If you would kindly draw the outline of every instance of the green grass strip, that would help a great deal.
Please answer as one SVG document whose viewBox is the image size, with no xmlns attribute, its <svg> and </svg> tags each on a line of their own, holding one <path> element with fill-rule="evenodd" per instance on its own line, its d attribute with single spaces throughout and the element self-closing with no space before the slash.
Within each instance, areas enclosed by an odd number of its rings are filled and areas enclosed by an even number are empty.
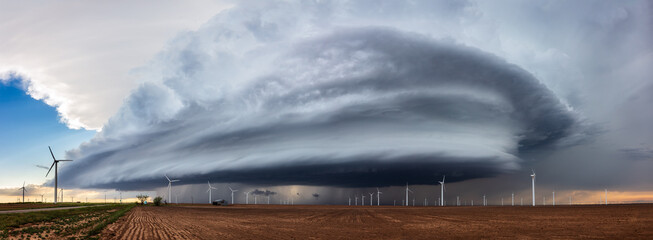
<svg viewBox="0 0 653 240">
<path fill-rule="evenodd" d="M 124 208 L 113 213 L 107 218 L 102 222 L 96 225 L 88 232 L 86 238 L 89 238 L 100 233 L 104 228 L 110 224 L 115 222 L 116 221 L 127 212 L 131 210 L 132 208 L 136 206 L 135 204 L 132 204 L 128 205 Z"/>
</svg>

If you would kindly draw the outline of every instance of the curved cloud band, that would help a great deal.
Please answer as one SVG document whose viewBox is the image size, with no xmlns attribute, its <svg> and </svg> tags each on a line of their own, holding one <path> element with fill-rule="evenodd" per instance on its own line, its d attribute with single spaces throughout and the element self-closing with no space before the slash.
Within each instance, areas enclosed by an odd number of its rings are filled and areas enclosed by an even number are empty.
<svg viewBox="0 0 653 240">
<path fill-rule="evenodd" d="M 301 37 L 285 37 L 283 29 L 268 31 L 249 29 L 253 43 L 248 43 L 244 37 L 217 24 L 209 24 L 197 32 L 180 37 L 148 70 L 152 79 L 135 90 L 122 107 L 95 139 L 68 154 L 77 160 L 62 170 L 63 183 L 83 187 L 102 187 L 141 188 L 159 184 L 164 172 L 187 183 L 214 181 L 278 185 L 295 184 L 358 187 L 433 183 L 436 176 L 447 174 L 452 181 L 491 176 L 519 168 L 519 150 L 551 145 L 571 135 L 578 121 L 558 98 L 529 73 L 496 57 L 471 48 L 389 28 L 369 27 L 334 28 L 325 33 Z M 246 44 L 248 48 L 239 47 L 232 51 L 230 44 Z"/>
</svg>

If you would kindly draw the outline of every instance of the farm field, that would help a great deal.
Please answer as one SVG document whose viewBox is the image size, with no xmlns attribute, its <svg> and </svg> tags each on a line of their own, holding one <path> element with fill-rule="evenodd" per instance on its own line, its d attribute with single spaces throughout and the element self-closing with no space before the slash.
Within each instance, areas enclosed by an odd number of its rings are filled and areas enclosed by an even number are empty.
<svg viewBox="0 0 653 240">
<path fill-rule="evenodd" d="M 119 205 L 121 204 L 112 204 L 110 205 L 100 205 L 81 208 L 49 211 L 40 211 L 25 213 L 14 213 L 0 214 L 0 239 L 88 239 L 97 238 L 97 234 L 107 225 L 111 223 L 130 210 L 135 205 L 131 204 Z"/>
<path fill-rule="evenodd" d="M 0 204 L 0 211 L 20 210 L 29 209 L 49 208 L 62 207 L 85 206 L 98 205 L 100 204 L 94 203 L 60 203 L 56 204 L 50 203 L 37 203 L 32 202 L 28 203 L 8 203 Z"/>
<path fill-rule="evenodd" d="M 504 207 L 444 207 L 332 206 L 238 205 L 226 207 L 220 207 L 205 205 L 172 205 L 164 207 L 136 207 L 115 223 L 108 226 L 100 235 L 102 239 L 367 239 L 423 239 L 446 238 L 471 239 L 478 238 L 492 239 L 501 238 L 559 239 L 580 238 L 627 239 L 653 239 L 653 204 L 639 205 L 582 206 Z"/>
</svg>

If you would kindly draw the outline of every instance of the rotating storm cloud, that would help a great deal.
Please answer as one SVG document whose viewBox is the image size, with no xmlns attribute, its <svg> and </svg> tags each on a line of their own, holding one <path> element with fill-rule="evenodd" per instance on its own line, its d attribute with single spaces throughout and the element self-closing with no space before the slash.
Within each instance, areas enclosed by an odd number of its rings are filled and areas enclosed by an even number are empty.
<svg viewBox="0 0 653 240">
<path fill-rule="evenodd" d="M 212 181 L 267 185 L 300 185 L 362 187 L 433 183 L 434 177 L 444 174 L 452 181 L 494 176 L 519 169 L 524 160 L 518 156 L 522 150 L 573 144 L 584 131 L 580 117 L 529 72 L 496 56 L 465 45 L 369 20 L 360 25 L 344 25 L 328 22 L 310 9 L 294 19 L 288 12 L 306 7 L 300 4 L 282 4 L 271 10 L 237 8 L 221 13 L 197 31 L 181 34 L 147 66 L 134 70 L 144 80 L 93 140 L 68 153 L 76 161 L 62 169 L 62 181 L 66 186 L 108 188 L 118 185 L 123 189 L 135 189 L 160 185 L 163 173 L 183 179 L 185 183 L 204 183 L 208 177 Z"/>
</svg>

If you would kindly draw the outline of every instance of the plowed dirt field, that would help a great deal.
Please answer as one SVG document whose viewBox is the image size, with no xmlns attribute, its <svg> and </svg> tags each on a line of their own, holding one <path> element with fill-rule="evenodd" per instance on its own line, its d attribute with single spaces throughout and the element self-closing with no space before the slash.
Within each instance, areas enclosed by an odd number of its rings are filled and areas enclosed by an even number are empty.
<svg viewBox="0 0 653 240">
<path fill-rule="evenodd" d="M 100 236 L 107 239 L 439 239 L 443 238 L 466 239 L 484 238 L 489 239 L 505 238 L 514 239 L 566 239 L 575 238 L 630 239 L 653 239 L 653 205 L 641 205 L 522 207 L 368 207 L 326 206 L 243 205 L 220 207 L 205 205 L 186 205 L 159 207 L 136 207 L 117 222 L 107 227 Z"/>
</svg>

